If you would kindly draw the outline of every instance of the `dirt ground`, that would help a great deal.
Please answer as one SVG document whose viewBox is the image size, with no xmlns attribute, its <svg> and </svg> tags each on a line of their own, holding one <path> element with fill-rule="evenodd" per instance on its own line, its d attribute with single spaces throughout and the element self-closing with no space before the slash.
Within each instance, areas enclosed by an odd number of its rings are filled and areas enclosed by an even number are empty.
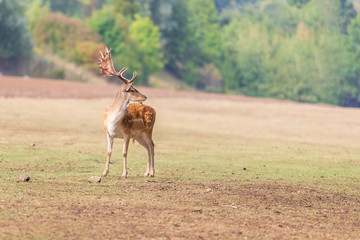
<svg viewBox="0 0 360 240">
<path fill-rule="evenodd" d="M 117 178 L 121 174 L 120 145 L 115 147 L 114 163 L 110 167 L 110 174 L 98 184 L 88 184 L 87 177 L 102 173 L 106 146 L 104 135 L 100 126 L 102 109 L 114 98 L 117 86 L 0 76 L 0 239 L 354 239 L 360 239 L 360 142 L 356 140 L 360 134 L 360 110 L 328 106 L 299 104 L 268 99 L 201 93 L 180 92 L 138 87 L 150 98 L 150 102 L 159 112 L 155 133 L 157 174 L 155 178 L 142 178 L 145 162 L 143 149 L 138 145 L 130 145 L 129 176 L 126 180 Z M 30 183 L 15 182 L 19 175 L 25 173 L 31 176 Z"/>
<path fill-rule="evenodd" d="M 329 192 L 325 192 L 297 185 L 243 183 L 232 181 L 208 184 L 178 183 L 172 179 L 156 179 L 140 184 L 133 179 L 123 186 L 119 185 L 114 186 L 103 184 L 96 186 L 90 186 L 86 188 L 101 188 L 101 193 L 94 195 L 89 190 L 81 190 L 83 195 L 76 197 L 45 196 L 47 193 L 36 193 L 27 189 L 29 195 L 34 194 L 34 199 L 27 197 L 14 201 L 5 206 L 10 214 L 6 222 L 1 221 L 1 236 L 30 239 L 36 236 L 40 239 L 248 239 L 358 239 L 360 232 L 359 213 L 360 205 L 358 196 Z M 75 193 L 58 184 L 48 185 L 61 195 Z M 107 193 L 106 188 L 117 187 L 118 193 Z"/>
</svg>

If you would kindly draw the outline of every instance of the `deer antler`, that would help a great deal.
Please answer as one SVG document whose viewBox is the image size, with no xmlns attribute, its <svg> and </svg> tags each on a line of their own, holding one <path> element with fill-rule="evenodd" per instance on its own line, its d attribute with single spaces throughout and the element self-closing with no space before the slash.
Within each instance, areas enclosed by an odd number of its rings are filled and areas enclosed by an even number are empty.
<svg viewBox="0 0 360 240">
<path fill-rule="evenodd" d="M 132 83 L 136 78 L 137 77 L 137 73 L 135 72 L 133 72 L 133 75 L 131 79 L 129 80 L 122 76 L 124 75 L 121 75 L 127 71 L 127 68 L 123 68 L 121 72 L 120 70 L 120 76 L 119 76 L 123 81 L 127 81 L 128 83 Z"/>
<path fill-rule="evenodd" d="M 104 54 L 100 51 L 99 63 L 98 66 L 100 70 L 100 73 L 104 73 L 105 75 L 104 77 L 112 76 L 116 76 L 120 79 L 125 83 L 128 84 L 128 83 L 132 83 L 136 77 L 136 73 L 137 72 L 133 73 L 133 78 L 130 80 L 129 80 L 122 76 L 122 73 L 126 71 L 127 69 L 128 68 L 123 68 L 118 72 L 117 73 L 114 67 L 111 55 L 111 49 L 109 49 L 106 46 Z"/>
</svg>

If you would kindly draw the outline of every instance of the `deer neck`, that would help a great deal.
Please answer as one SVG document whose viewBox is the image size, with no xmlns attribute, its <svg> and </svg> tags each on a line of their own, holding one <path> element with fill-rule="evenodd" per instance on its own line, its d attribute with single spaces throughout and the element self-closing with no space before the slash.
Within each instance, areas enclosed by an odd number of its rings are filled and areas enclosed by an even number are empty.
<svg viewBox="0 0 360 240">
<path fill-rule="evenodd" d="M 112 112 L 117 121 L 121 120 L 124 116 L 130 103 L 129 103 L 128 99 L 122 99 L 121 97 L 121 93 L 118 93 L 114 102 L 112 106 Z"/>
</svg>

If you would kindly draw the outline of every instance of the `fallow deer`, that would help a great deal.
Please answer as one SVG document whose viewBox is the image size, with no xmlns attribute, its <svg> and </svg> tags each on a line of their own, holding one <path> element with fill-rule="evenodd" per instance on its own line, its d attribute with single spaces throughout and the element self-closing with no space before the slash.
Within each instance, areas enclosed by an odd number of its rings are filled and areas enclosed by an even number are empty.
<svg viewBox="0 0 360 240">
<path fill-rule="evenodd" d="M 103 117 L 103 127 L 107 134 L 107 142 L 108 146 L 107 153 L 107 157 L 105 169 L 102 175 L 104 178 L 109 172 L 109 166 L 114 138 L 124 138 L 123 151 L 123 156 L 124 160 L 122 177 L 127 178 L 127 155 L 129 142 L 131 138 L 135 139 L 138 142 L 148 151 L 148 158 L 147 169 L 144 176 L 149 176 L 153 177 L 155 173 L 154 164 L 154 144 L 152 138 L 152 133 L 156 116 L 156 111 L 151 107 L 141 103 L 148 98 L 133 87 L 133 82 L 137 76 L 136 72 L 134 72 L 132 78 L 129 80 L 122 75 L 128 68 L 124 68 L 117 72 L 115 71 L 111 55 L 111 49 L 106 48 L 104 54 L 100 50 L 99 64 L 100 72 L 106 75 L 103 77 L 115 76 L 124 82 L 120 87 L 112 104 L 106 107 Z"/>
</svg>

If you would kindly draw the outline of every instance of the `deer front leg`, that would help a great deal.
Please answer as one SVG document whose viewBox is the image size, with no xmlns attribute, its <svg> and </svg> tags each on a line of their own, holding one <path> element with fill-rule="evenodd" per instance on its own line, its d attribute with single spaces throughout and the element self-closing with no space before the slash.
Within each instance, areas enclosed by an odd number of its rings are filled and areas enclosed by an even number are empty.
<svg viewBox="0 0 360 240">
<path fill-rule="evenodd" d="M 127 154 L 129 142 L 130 139 L 126 137 L 124 137 L 123 154 L 124 160 L 123 169 L 122 178 L 126 178 L 127 176 Z"/>
<path fill-rule="evenodd" d="M 109 135 L 108 133 L 107 136 L 108 147 L 107 152 L 107 158 L 104 172 L 102 173 L 102 177 L 105 177 L 109 172 L 109 165 L 112 152 L 112 149 L 114 138 Z"/>
</svg>

